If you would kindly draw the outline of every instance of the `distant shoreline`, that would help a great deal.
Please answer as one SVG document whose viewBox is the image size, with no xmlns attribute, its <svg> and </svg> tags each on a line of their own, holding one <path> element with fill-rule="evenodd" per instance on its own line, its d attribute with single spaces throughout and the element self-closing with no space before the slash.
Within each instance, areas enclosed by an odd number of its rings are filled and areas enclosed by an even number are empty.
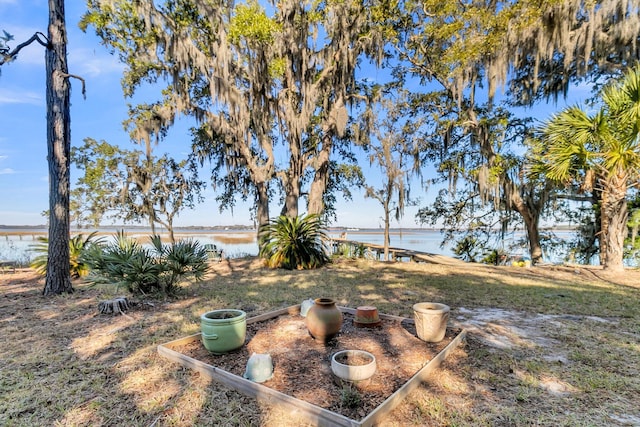
<svg viewBox="0 0 640 427">
<path fill-rule="evenodd" d="M 247 234 L 256 233 L 254 226 L 240 225 L 233 225 L 231 226 L 182 226 L 174 228 L 174 234 L 179 235 L 208 234 L 227 234 L 238 233 Z M 99 234 L 114 234 L 121 230 L 123 230 L 128 233 L 151 235 L 151 228 L 147 226 L 130 226 L 115 225 L 111 226 L 101 226 L 97 228 L 83 228 L 71 227 L 71 235 L 84 234 L 89 234 L 95 231 Z M 46 225 L 0 225 L 0 236 L 41 235 L 48 235 L 48 229 Z M 356 235 L 361 234 L 382 234 L 385 230 L 381 228 L 359 228 L 338 226 L 334 226 L 327 229 L 328 234 L 343 233 Z M 396 235 L 405 233 L 409 234 L 417 232 L 438 232 L 442 229 L 431 227 L 413 227 L 409 228 L 399 227 L 391 227 L 390 233 Z M 573 231 L 576 227 L 562 226 L 540 228 L 542 232 L 544 230 L 559 231 Z M 157 234 L 164 235 L 168 233 L 164 227 L 159 227 L 155 230 Z M 526 232 L 519 229 L 512 232 Z"/>
<path fill-rule="evenodd" d="M 258 253 L 257 232 L 250 228 L 235 229 L 231 227 L 179 227 L 174 232 L 176 240 L 192 239 L 204 244 L 212 244 L 230 254 L 254 255 Z M 401 249 L 449 256 L 453 255 L 450 242 L 443 243 L 443 235 L 440 230 L 420 228 L 399 228 L 390 230 L 392 247 Z M 30 245 L 47 236 L 48 232 L 44 227 L 5 227 L 0 227 L 0 259 L 14 260 L 27 258 Z M 332 227 L 328 229 L 326 234 L 329 239 L 337 242 L 344 240 L 366 244 L 383 245 L 384 230 L 377 228 Z M 152 231 L 147 227 L 124 227 L 126 235 L 143 244 L 147 243 Z M 111 240 L 121 228 L 103 227 L 98 230 L 98 235 L 106 242 Z M 525 231 L 516 231 L 505 234 L 505 241 L 514 242 L 523 237 Z M 72 229 L 72 237 L 81 234 L 86 237 L 96 230 L 90 229 Z M 166 244 L 169 240 L 168 234 L 164 228 L 155 230 Z M 567 236 L 573 232 L 560 229 L 554 229 L 554 234 Z M 524 249 L 515 248 L 512 252 L 520 251 L 524 253 Z"/>
<path fill-rule="evenodd" d="M 101 232 L 113 232 L 121 230 L 137 232 L 151 232 L 151 228 L 148 226 L 124 225 L 103 225 L 105 226 L 80 228 L 71 226 L 71 233 L 84 233 L 96 231 Z M 255 231 L 254 226 L 240 225 L 234 225 L 230 226 L 188 226 L 174 227 L 174 232 L 225 231 Z M 0 233 L 4 233 L 13 231 L 40 232 L 48 233 L 48 225 L 42 224 L 40 225 L 0 225 Z M 166 231 L 165 227 L 156 227 L 156 229 Z"/>
<path fill-rule="evenodd" d="M 192 230 L 174 230 L 175 237 L 179 239 L 183 237 L 195 236 L 199 235 L 204 236 L 225 236 L 229 238 L 233 238 L 233 236 L 255 236 L 256 232 L 252 230 L 231 229 L 227 230 L 194 229 Z M 26 236 L 39 237 L 44 237 L 48 235 L 48 230 L 44 229 L 29 229 L 18 228 L 14 229 L 0 229 L 0 236 L 8 239 L 11 237 L 17 237 L 21 238 Z M 81 234 L 86 236 L 94 232 L 100 236 L 105 236 L 114 235 L 122 229 L 97 229 L 71 229 L 71 235 L 74 236 Z M 124 230 L 127 235 L 139 237 L 142 236 L 149 236 L 152 234 L 150 229 L 125 229 Z M 168 236 L 168 232 L 164 229 L 160 230 L 156 230 L 156 233 L 162 237 Z"/>
</svg>

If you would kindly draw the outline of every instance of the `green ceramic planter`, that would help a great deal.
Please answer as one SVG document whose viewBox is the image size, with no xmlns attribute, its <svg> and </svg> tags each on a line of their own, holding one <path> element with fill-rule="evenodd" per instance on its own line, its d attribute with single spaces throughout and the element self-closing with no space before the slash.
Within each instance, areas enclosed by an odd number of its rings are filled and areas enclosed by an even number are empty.
<svg viewBox="0 0 640 427">
<path fill-rule="evenodd" d="M 222 354 L 240 348 L 244 343 L 246 335 L 246 314 L 244 311 L 232 309 L 221 309 L 207 312 L 201 315 L 201 329 L 202 341 L 206 349 L 215 354 Z"/>
</svg>

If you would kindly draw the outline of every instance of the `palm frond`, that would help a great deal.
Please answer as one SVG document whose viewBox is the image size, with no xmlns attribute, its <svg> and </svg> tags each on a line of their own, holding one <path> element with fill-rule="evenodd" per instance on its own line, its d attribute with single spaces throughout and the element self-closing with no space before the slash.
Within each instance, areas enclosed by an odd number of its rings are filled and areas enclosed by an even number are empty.
<svg viewBox="0 0 640 427">
<path fill-rule="evenodd" d="M 90 270 L 90 264 L 85 255 L 92 247 L 102 245 L 104 238 L 95 239 L 97 232 L 93 232 L 86 237 L 81 233 L 69 239 L 69 251 L 70 273 L 73 278 L 86 277 Z M 31 263 L 31 267 L 35 269 L 39 274 L 45 275 L 47 270 L 49 241 L 47 237 L 39 237 L 37 244 L 33 245 L 31 250 L 38 254 Z"/>
<path fill-rule="evenodd" d="M 267 261 L 267 265 L 273 268 L 298 269 L 306 269 L 317 268 L 327 263 L 329 260 L 325 246 L 327 236 L 323 229 L 324 225 L 320 216 L 316 215 L 309 215 L 293 218 L 281 216 L 271 221 L 261 232 L 261 239 L 265 242 L 261 249 L 260 254 Z"/>
</svg>

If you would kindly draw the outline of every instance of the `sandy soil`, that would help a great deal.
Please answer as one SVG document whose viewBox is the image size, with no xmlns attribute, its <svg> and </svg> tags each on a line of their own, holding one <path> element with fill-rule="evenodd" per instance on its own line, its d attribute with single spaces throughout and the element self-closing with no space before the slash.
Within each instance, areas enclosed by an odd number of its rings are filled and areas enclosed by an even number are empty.
<svg viewBox="0 0 640 427">
<path fill-rule="evenodd" d="M 208 352 L 199 340 L 173 349 L 183 354 L 242 377 L 251 354 L 271 354 L 274 366 L 273 377 L 264 383 L 265 386 L 356 420 L 364 418 L 404 384 L 428 362 L 448 345 L 461 330 L 450 328 L 444 340 L 438 343 L 426 343 L 417 338 L 414 323 L 385 320 L 376 328 L 361 328 L 353 326 L 353 315 L 345 313 L 341 332 L 326 344 L 313 339 L 308 332 L 304 318 L 298 315 L 283 315 L 271 320 L 248 325 L 247 329 L 246 346 L 224 355 L 214 355 Z M 377 368 L 374 376 L 368 380 L 353 384 L 342 381 L 331 373 L 330 356 L 339 351 L 354 349 L 367 351 L 375 356 Z M 348 390 L 355 398 L 357 402 L 350 402 L 342 396 Z"/>
</svg>

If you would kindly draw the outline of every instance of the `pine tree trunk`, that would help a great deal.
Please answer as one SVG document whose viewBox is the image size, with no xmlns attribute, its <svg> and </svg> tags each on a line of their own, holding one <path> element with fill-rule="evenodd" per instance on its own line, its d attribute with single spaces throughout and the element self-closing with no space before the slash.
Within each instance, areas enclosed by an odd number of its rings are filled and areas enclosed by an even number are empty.
<svg viewBox="0 0 640 427">
<path fill-rule="evenodd" d="M 48 36 L 50 45 L 46 53 L 46 70 L 47 134 L 49 177 L 49 247 L 46 279 L 43 295 L 51 295 L 73 291 L 70 276 L 70 259 L 69 250 L 70 228 L 70 95 L 68 76 L 66 44 L 67 40 L 64 7 L 64 0 L 49 0 L 49 31 Z"/>
</svg>

